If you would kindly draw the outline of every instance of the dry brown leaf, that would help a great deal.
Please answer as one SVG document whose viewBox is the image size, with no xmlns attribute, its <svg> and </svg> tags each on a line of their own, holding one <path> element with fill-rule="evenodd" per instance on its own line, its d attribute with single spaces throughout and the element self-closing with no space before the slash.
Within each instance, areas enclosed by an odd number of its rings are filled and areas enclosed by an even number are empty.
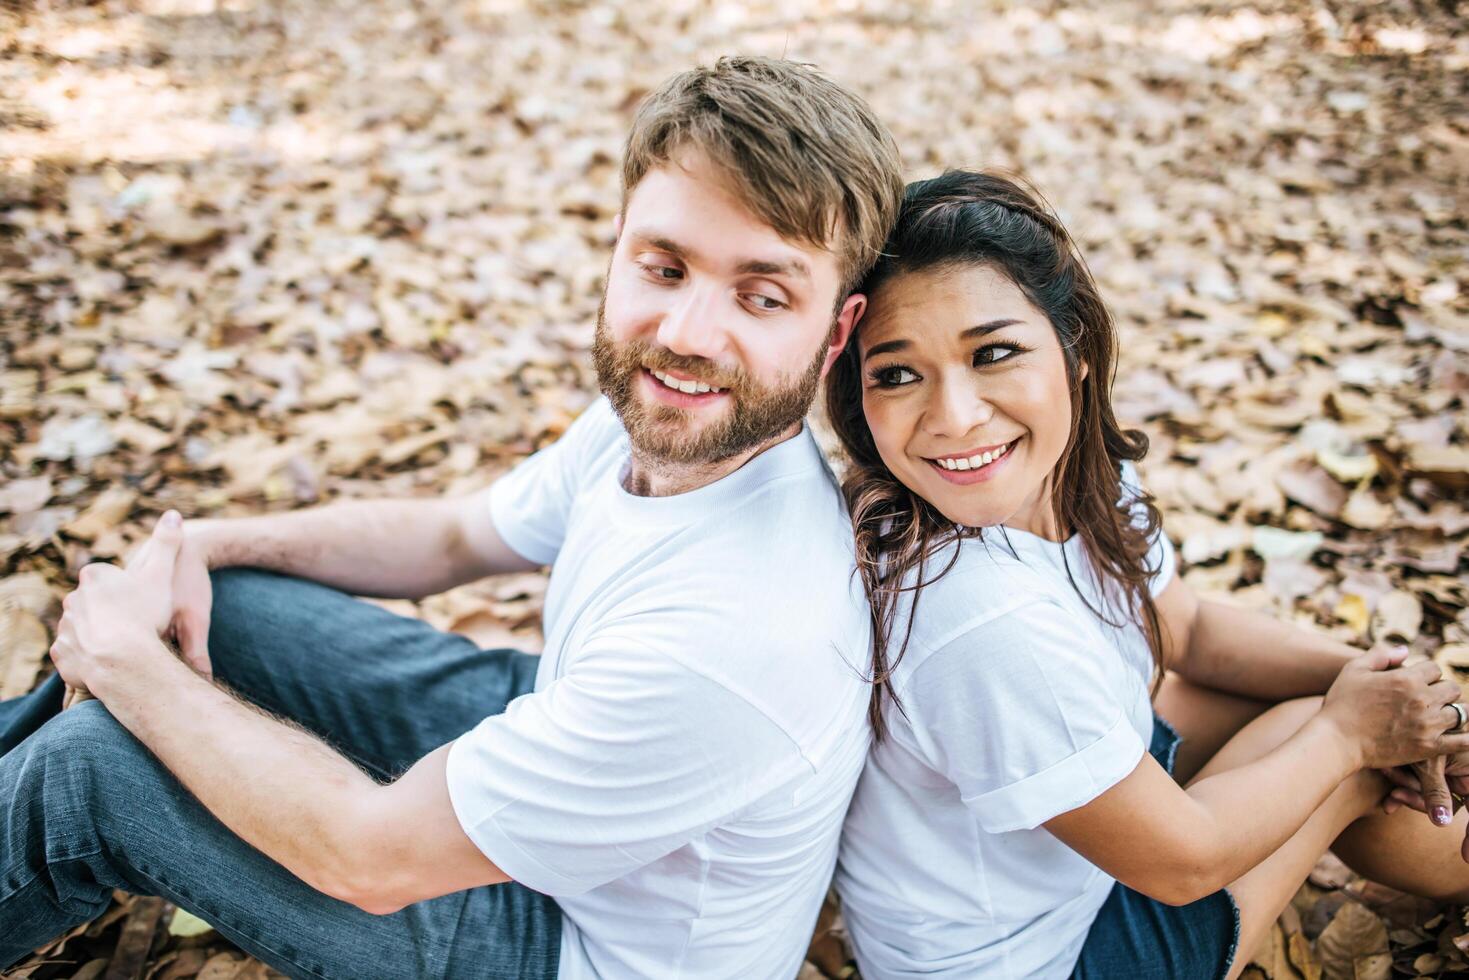
<svg viewBox="0 0 1469 980">
<path fill-rule="evenodd" d="M 93 541 L 125 520 L 132 510 L 138 496 L 136 491 L 125 487 L 111 487 L 99 494 L 83 513 L 74 520 L 62 527 L 63 531 L 72 537 L 85 541 Z"/>
<path fill-rule="evenodd" d="M 1281 926 L 1278 922 L 1273 925 L 1251 957 L 1250 964 L 1260 970 L 1268 980 L 1300 980 L 1300 976 L 1292 965 L 1287 950 L 1288 942 Z"/>
<path fill-rule="evenodd" d="M 1324 516 L 1333 517 L 1338 515 L 1347 501 L 1347 492 L 1327 472 L 1311 462 L 1301 461 L 1277 471 L 1275 477 L 1276 485 L 1285 496 Z"/>
<path fill-rule="evenodd" d="M 7 577 L 0 581 L 0 609 L 13 608 L 25 610 L 39 618 L 43 618 L 50 612 L 57 601 L 56 594 L 43 576 L 35 571 Z"/>
<path fill-rule="evenodd" d="M 35 614 L 24 608 L 6 607 L 0 609 L 0 700 L 17 697 L 30 691 L 50 646 L 48 630 Z"/>
<path fill-rule="evenodd" d="M 1379 641 L 1390 641 L 1409 644 L 1418 637 L 1423 618 L 1422 604 L 1415 594 L 1401 590 L 1395 590 L 1384 595 L 1378 602 L 1372 621 L 1372 637 Z"/>
<path fill-rule="evenodd" d="M 1355 901 L 1350 901 L 1343 905 L 1318 939 L 1316 946 L 1326 980 L 1388 980 L 1391 972 L 1391 957 L 1388 951 L 1388 938 L 1386 926 L 1378 915 Z"/>
</svg>

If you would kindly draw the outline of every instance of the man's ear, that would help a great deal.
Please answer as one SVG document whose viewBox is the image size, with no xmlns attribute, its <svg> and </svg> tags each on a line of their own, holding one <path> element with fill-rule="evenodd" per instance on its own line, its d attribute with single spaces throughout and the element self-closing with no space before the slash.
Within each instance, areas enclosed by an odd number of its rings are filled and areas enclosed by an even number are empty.
<svg viewBox="0 0 1469 980">
<path fill-rule="evenodd" d="M 847 297 L 839 311 L 832 329 L 826 357 L 820 374 L 824 378 L 844 349 L 867 308 L 867 297 L 860 293 L 853 293 Z"/>
<path fill-rule="evenodd" d="M 624 222 L 624 216 L 621 210 L 614 216 L 613 223 L 614 241 L 619 240 Z"/>
</svg>

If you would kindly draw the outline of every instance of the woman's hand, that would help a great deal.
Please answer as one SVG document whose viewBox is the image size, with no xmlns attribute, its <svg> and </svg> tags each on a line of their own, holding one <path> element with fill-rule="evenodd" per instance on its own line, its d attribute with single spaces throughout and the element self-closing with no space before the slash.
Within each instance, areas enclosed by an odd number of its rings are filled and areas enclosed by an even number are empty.
<svg viewBox="0 0 1469 980">
<path fill-rule="evenodd" d="M 1383 769 L 1417 762 L 1469 748 L 1469 734 L 1451 731 L 1459 716 L 1449 707 L 1461 694 L 1458 684 L 1442 679 L 1440 667 L 1429 661 L 1402 668 L 1406 650 L 1375 650 L 1354 659 L 1344 667 L 1326 695 L 1320 714 L 1340 731 L 1356 753 L 1361 767 Z"/>
</svg>

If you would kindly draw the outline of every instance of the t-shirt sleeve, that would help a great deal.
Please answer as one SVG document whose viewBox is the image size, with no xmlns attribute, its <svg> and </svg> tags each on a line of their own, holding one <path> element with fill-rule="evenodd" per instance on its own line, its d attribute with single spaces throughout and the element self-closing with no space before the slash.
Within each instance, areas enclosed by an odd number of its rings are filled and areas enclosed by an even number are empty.
<svg viewBox="0 0 1469 980">
<path fill-rule="evenodd" d="M 606 398 L 599 399 L 586 409 L 558 440 L 522 461 L 485 491 L 485 510 L 500 538 L 525 559 L 541 564 L 552 564 L 564 541 L 581 474 L 588 471 L 597 455 L 609 450 L 623 431 Z"/>
<path fill-rule="evenodd" d="M 1154 570 L 1148 585 L 1152 596 L 1159 596 L 1171 582 L 1176 572 L 1177 558 L 1171 541 L 1160 525 L 1152 540 L 1147 557 L 1147 568 Z M 1120 471 L 1123 499 L 1131 501 L 1143 490 L 1135 464 L 1131 461 L 1123 461 Z M 1134 519 L 1141 527 L 1146 520 L 1141 507 L 1135 505 L 1133 509 Z"/>
<path fill-rule="evenodd" d="M 511 879 L 551 896 L 574 896 L 623 876 L 678 849 L 796 777 L 807 764 L 785 732 L 745 700 L 674 659 L 636 644 L 598 640 L 566 674 L 537 692 L 515 699 L 503 714 L 487 718 L 452 744 L 447 763 L 448 792 L 463 830 Z"/>
<path fill-rule="evenodd" d="M 1145 750 L 1142 739 L 1132 726 L 1107 671 L 1121 666 L 1114 652 L 1097 648 L 1101 638 L 1090 637 L 1061 605 L 1049 599 L 1037 599 L 976 625 L 939 648 L 917 667 L 902 698 L 916 739 L 934 766 L 956 784 L 967 807 L 985 831 L 995 833 L 1036 828 L 1053 817 L 1090 802 L 1133 771 Z"/>
</svg>

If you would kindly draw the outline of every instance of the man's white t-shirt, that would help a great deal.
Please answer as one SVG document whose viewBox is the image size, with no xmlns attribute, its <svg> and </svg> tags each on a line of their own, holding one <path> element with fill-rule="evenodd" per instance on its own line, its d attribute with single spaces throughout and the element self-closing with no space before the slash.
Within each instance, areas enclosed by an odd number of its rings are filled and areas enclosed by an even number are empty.
<svg viewBox="0 0 1469 980">
<path fill-rule="evenodd" d="M 872 751 L 845 825 L 836 883 L 863 978 L 1068 978 L 1092 923 L 1115 880 L 1044 829 L 1044 822 L 1093 800 L 1136 769 L 1154 729 L 1149 689 L 1155 667 L 1137 618 L 1102 600 L 1080 537 L 1057 543 L 1014 529 L 988 528 L 981 539 L 962 542 L 955 567 L 920 593 L 910 644 L 892 679 L 906 715 L 886 705 L 887 738 Z M 1152 594 L 1159 595 L 1174 575 L 1175 559 L 1168 538 L 1159 533 L 1148 556 Z M 929 576 L 948 565 L 952 546 L 929 561 Z M 1124 497 L 1137 485 L 1134 467 L 1123 465 Z M 1088 606 L 1107 611 L 1107 623 Z"/>
<path fill-rule="evenodd" d="M 626 433 L 606 399 L 599 399 L 555 443 L 524 462 L 488 490 L 488 515 L 503 540 L 529 560 L 553 565 L 544 613 L 546 641 L 534 689 L 457 740 L 449 752 L 447 778 L 452 803 L 465 833 L 512 879 L 555 898 L 563 913 L 559 977 L 574 980 L 638 978 L 790 978 L 798 971 L 833 870 L 842 820 L 868 749 L 869 614 L 854 569 L 851 529 L 835 481 L 808 429 L 758 455 L 731 475 L 688 493 L 659 498 L 634 496 L 622 488 L 630 453 Z"/>
</svg>

